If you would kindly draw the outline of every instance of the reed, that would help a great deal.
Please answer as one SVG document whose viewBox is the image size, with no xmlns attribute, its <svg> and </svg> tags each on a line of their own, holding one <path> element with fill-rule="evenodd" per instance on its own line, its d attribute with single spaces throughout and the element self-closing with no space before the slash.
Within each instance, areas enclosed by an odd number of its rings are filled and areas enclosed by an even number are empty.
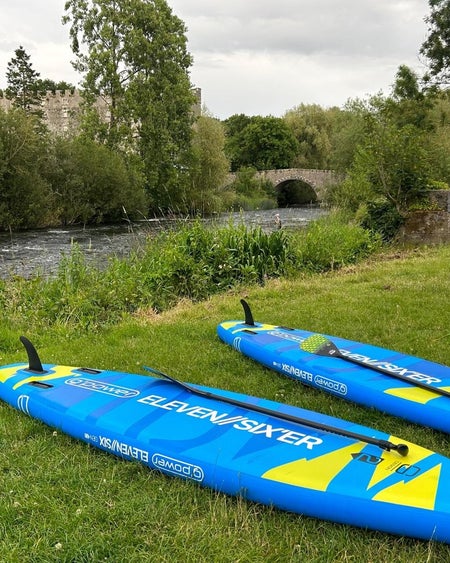
<svg viewBox="0 0 450 563">
<path fill-rule="evenodd" d="M 41 273 L 28 280 L 17 277 L 3 282 L 0 288 L 0 302 L 6 317 L 16 323 L 26 323 L 32 327 L 58 325 L 75 330 L 90 330 L 119 321 L 123 316 L 142 308 L 150 308 L 157 312 L 171 308 L 181 299 L 197 301 L 241 285 L 264 284 L 270 279 L 294 274 L 303 271 L 323 272 L 357 262 L 379 248 L 378 241 L 360 227 L 345 224 L 334 218 L 320 219 L 302 233 L 277 230 L 268 233 L 257 227 L 230 224 L 220 228 L 212 228 L 199 221 L 148 239 L 146 244 L 125 258 L 112 257 L 106 269 L 100 269 L 88 264 L 78 246 L 74 244 L 70 254 L 63 257 L 55 276 L 47 277 Z"/>
</svg>

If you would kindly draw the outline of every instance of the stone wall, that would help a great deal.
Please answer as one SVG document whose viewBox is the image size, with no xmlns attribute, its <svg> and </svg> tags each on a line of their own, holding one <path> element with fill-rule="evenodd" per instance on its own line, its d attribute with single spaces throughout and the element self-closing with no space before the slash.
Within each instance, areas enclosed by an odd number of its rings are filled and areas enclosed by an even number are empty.
<svg viewBox="0 0 450 563">
<path fill-rule="evenodd" d="M 397 238 L 399 242 L 413 244 L 437 244 L 450 242 L 450 190 L 437 190 L 430 193 L 430 200 L 437 205 L 438 209 L 430 211 L 417 211 L 410 213 L 400 230 Z"/>
<path fill-rule="evenodd" d="M 76 89 L 72 90 L 64 90 L 48 91 L 43 98 L 41 105 L 45 122 L 52 133 L 59 134 L 75 134 L 78 130 L 82 99 L 80 91 Z M 99 97 L 95 105 L 99 114 L 104 121 L 109 121 L 110 115 L 108 99 Z M 193 113 L 197 116 L 201 114 L 201 89 L 196 87 L 193 92 L 196 98 L 196 102 L 193 108 Z M 13 103 L 4 96 L 0 96 L 0 108 L 6 111 L 10 110 Z"/>
</svg>

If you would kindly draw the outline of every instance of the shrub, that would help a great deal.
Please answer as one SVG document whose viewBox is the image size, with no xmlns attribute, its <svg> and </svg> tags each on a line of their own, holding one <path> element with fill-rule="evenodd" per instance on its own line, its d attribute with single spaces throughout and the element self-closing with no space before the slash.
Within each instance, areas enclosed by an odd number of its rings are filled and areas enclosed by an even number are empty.
<svg viewBox="0 0 450 563">
<path fill-rule="evenodd" d="M 384 242 L 387 242 L 393 239 L 404 222 L 404 218 L 398 211 L 394 205 L 386 200 L 379 200 L 381 201 L 368 202 L 365 208 L 365 213 L 361 220 L 361 226 L 364 228 L 379 234 Z"/>
<path fill-rule="evenodd" d="M 348 264 L 352 264 L 374 252 L 381 244 L 380 237 L 372 234 L 358 225 L 354 224 L 343 223 L 338 216 L 327 216 L 319 219 L 310 224 L 309 228 L 301 236 L 299 243 L 299 252 L 301 267 L 316 272 L 321 272 L 336 269 Z"/>
</svg>

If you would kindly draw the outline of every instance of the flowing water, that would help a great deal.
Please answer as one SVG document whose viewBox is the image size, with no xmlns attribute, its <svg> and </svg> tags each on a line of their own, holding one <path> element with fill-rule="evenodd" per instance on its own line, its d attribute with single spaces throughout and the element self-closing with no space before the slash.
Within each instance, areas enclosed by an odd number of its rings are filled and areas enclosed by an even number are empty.
<svg viewBox="0 0 450 563">
<path fill-rule="evenodd" d="M 107 263 L 108 256 L 126 256 L 132 249 L 145 242 L 147 238 L 162 230 L 178 227 L 181 219 L 165 219 L 148 220 L 130 224 L 110 226 L 53 228 L 11 233 L 0 233 L 0 278 L 4 279 L 12 275 L 28 277 L 39 271 L 44 275 L 49 275 L 55 272 L 62 256 L 70 254 L 71 247 L 75 244 L 83 251 L 88 262 L 101 266 Z M 205 221 L 214 225 L 225 225 L 231 222 L 235 224 L 242 223 L 250 227 L 261 226 L 266 232 L 278 228 L 277 220 L 281 221 L 281 226 L 287 228 L 301 228 L 325 212 L 317 207 L 299 207 L 225 214 Z"/>
</svg>

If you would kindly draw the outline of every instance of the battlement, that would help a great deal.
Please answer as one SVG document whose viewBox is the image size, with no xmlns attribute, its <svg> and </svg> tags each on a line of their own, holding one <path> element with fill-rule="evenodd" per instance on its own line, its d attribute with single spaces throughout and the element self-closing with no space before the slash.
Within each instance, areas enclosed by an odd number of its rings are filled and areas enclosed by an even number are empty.
<svg viewBox="0 0 450 563">
<path fill-rule="evenodd" d="M 74 134 L 78 131 L 81 111 L 81 107 L 83 100 L 80 90 L 74 89 L 47 91 L 42 98 L 41 105 L 44 120 L 51 132 L 57 134 Z M 103 97 L 99 97 L 95 103 L 98 113 L 105 122 L 109 120 L 110 116 L 109 100 Z M 201 88 L 194 88 L 193 92 L 196 98 L 196 102 L 192 110 L 197 117 L 201 112 Z M 6 98 L 4 92 L 0 92 L 0 110 L 9 111 L 12 106 L 12 101 Z"/>
</svg>

